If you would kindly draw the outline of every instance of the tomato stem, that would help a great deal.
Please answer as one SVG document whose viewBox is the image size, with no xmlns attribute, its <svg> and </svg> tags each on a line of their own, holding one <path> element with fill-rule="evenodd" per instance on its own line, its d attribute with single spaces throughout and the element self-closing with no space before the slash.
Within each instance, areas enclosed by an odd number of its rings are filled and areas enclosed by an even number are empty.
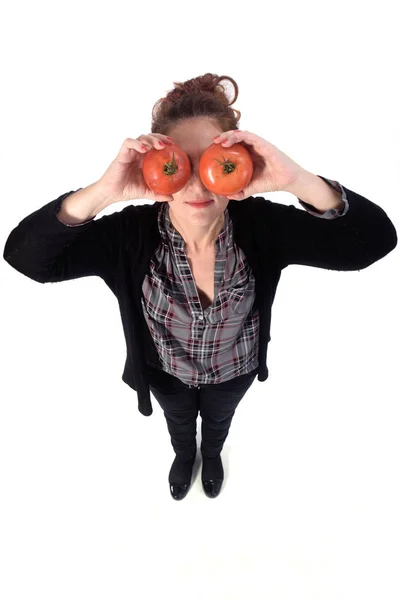
<svg viewBox="0 0 400 600">
<path fill-rule="evenodd" d="M 225 159 L 223 156 L 223 161 L 218 160 L 220 159 L 215 158 L 215 159 L 219 164 L 223 166 L 223 170 L 224 174 L 229 174 L 233 172 L 236 168 L 236 163 L 233 162 L 229 159 Z"/>
<path fill-rule="evenodd" d="M 174 152 L 173 151 L 172 160 L 164 164 L 164 174 L 168 176 L 172 176 L 173 175 L 177 172 L 178 168 L 175 158 Z"/>
</svg>

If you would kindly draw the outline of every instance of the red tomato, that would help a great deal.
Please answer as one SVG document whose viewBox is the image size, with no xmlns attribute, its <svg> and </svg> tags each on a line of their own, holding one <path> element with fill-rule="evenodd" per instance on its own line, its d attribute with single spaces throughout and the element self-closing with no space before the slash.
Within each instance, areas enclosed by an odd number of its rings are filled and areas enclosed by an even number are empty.
<svg viewBox="0 0 400 600">
<path fill-rule="evenodd" d="M 144 157 L 142 167 L 142 173 L 145 181 L 149 188 L 157 194 L 166 195 L 170 195 L 179 191 L 185 186 L 191 175 L 191 167 L 189 158 L 185 152 L 176 144 L 172 144 L 160 150 L 154 148 L 148 151 Z"/>
<path fill-rule="evenodd" d="M 199 167 L 199 175 L 204 185 L 212 192 L 219 195 L 227 195 L 234 194 L 244 189 L 251 180 L 253 172 L 253 162 L 250 154 L 246 148 L 238 142 L 227 148 L 223 148 L 220 144 L 213 144 L 207 148 L 200 158 Z"/>
</svg>

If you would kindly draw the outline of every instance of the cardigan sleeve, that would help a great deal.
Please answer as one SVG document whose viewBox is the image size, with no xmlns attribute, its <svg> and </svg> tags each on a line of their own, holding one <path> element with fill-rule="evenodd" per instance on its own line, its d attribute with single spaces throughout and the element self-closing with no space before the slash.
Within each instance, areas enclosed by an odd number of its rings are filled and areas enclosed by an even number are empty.
<svg viewBox="0 0 400 600">
<path fill-rule="evenodd" d="M 4 260 L 20 273 L 40 283 L 57 282 L 90 276 L 99 276 L 109 281 L 114 270 L 121 241 L 124 213 L 129 207 L 96 220 L 92 219 L 78 226 L 69 226 L 61 222 L 56 216 L 64 199 L 75 191 L 70 191 L 53 200 L 24 218 L 11 232 L 6 241 L 3 253 Z"/>
<path fill-rule="evenodd" d="M 342 200 L 345 205 L 343 209 L 331 209 L 322 213 L 315 211 L 315 207 L 305 202 L 298 198 L 300 204 L 311 214 L 317 217 L 325 219 L 334 219 L 346 215 L 349 209 L 349 204 L 348 200 L 347 195 L 343 187 L 339 182 L 320 176 L 318 176 L 322 179 L 329 185 L 338 191 L 341 191 L 342 195 Z"/>
<path fill-rule="evenodd" d="M 341 184 L 346 199 L 343 214 L 337 216 L 321 214 L 312 214 L 293 205 L 289 206 L 263 199 L 259 204 L 261 212 L 260 220 L 265 238 L 269 240 L 269 245 L 281 270 L 291 264 L 309 266 L 340 271 L 351 271 L 364 269 L 385 256 L 397 246 L 397 231 L 386 213 L 380 206 L 354 191 Z"/>
<path fill-rule="evenodd" d="M 79 227 L 83 225 L 85 225 L 94 219 L 96 217 L 93 217 L 82 223 L 80 223 L 73 225 L 65 223 L 62 223 L 68 227 Z M 61 208 L 61 202 L 57 207 L 55 211 L 57 214 Z M 84 188 L 78 188 L 75 192 L 79 191 Z"/>
</svg>

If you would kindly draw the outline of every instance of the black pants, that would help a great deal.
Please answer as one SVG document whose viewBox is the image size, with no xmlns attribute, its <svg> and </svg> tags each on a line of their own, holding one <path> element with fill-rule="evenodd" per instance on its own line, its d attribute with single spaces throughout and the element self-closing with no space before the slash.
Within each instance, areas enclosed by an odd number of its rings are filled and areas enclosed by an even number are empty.
<svg viewBox="0 0 400 600">
<path fill-rule="evenodd" d="M 163 371 L 149 367 L 150 373 L 150 379 L 149 384 L 150 390 L 163 409 L 174 452 L 184 460 L 189 460 L 195 456 L 197 450 L 196 439 L 196 423 L 199 410 L 202 418 L 201 435 L 202 433 L 201 451 L 202 455 L 209 458 L 213 458 L 219 455 L 227 438 L 232 419 L 238 404 L 252 384 L 257 374 L 257 369 L 249 373 L 219 384 L 202 384 L 197 387 L 191 387 L 175 377 Z"/>
</svg>

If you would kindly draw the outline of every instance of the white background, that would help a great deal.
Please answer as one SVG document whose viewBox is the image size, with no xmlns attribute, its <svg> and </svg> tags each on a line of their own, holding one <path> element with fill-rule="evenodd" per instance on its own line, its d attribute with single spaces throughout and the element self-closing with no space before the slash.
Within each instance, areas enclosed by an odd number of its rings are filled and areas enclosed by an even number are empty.
<svg viewBox="0 0 400 600">
<path fill-rule="evenodd" d="M 162 410 L 152 395 L 154 414 L 146 418 L 137 411 L 137 394 L 121 381 L 126 349 L 117 301 L 100 277 L 40 286 L 1 261 L 0 496 L 0 595 L 3 600 L 173 599 L 205 600 L 313 600 L 396 599 L 400 598 L 399 381 L 399 254 L 397 249 L 363 271 L 341 272 L 292 265 L 283 272 L 274 303 L 268 356 L 269 380 L 254 383 L 237 409 L 222 455 L 226 478 L 220 496 L 212 501 L 202 493 L 200 458 L 196 461 L 197 477 L 187 497 L 179 503 L 170 498 L 167 477 L 174 455 Z M 240 93 L 233 107 L 243 111 L 239 127 L 269 140 L 309 171 L 337 180 L 382 207 L 399 229 L 400 174 L 398 58 L 400 50 L 394 1 L 371 5 L 361 2 L 231 3 L 21 2 L 2 8 L 0 31 L 2 68 L 0 159 L 2 196 L 0 234 L 3 247 L 10 232 L 24 217 L 66 192 L 90 185 L 102 175 L 126 139 L 150 132 L 152 106 L 178 82 L 209 72 L 234 77 Z M 293 195 L 279 191 L 264 197 L 303 209 Z M 125 207 L 122 203 L 104 210 L 100 216 Z"/>
</svg>

